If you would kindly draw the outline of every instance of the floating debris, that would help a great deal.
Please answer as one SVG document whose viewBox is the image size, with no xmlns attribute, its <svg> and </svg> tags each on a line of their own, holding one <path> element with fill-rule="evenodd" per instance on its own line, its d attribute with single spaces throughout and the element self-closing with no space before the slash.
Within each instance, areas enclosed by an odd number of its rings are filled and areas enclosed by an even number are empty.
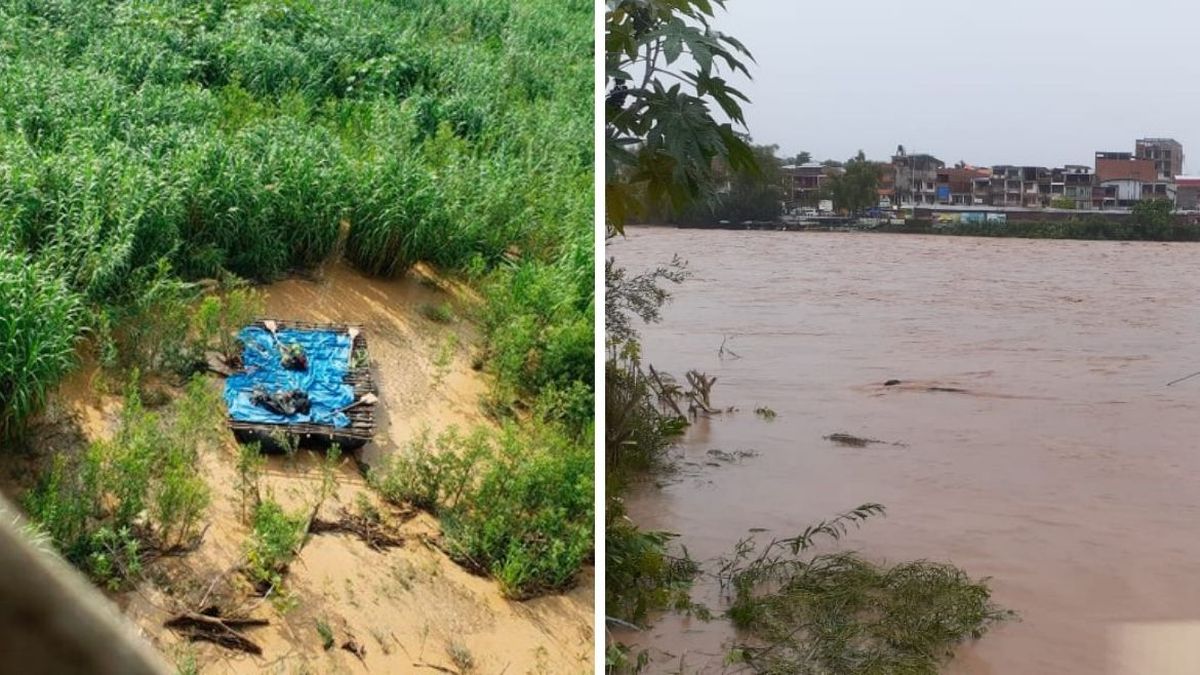
<svg viewBox="0 0 1200 675">
<path fill-rule="evenodd" d="M 709 456 L 726 463 L 731 463 L 738 462 L 744 459 L 754 457 L 758 455 L 757 451 L 749 450 L 737 450 L 730 452 L 718 449 L 711 449 L 706 452 Z M 711 466 L 718 466 L 720 465 L 712 462 L 705 462 Z"/>
<path fill-rule="evenodd" d="M 860 448 L 875 444 L 893 445 L 899 447 L 907 447 L 905 444 L 897 442 L 890 443 L 876 439 L 856 436 L 851 434 L 838 432 L 823 437 L 824 439 L 844 446 Z"/>
</svg>

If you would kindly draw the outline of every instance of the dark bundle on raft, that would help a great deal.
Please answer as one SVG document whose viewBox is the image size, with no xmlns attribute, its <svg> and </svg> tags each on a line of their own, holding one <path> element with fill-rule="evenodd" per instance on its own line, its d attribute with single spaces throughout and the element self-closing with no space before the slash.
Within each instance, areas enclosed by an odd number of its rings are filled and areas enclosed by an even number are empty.
<svg viewBox="0 0 1200 675">
<path fill-rule="evenodd" d="M 281 363 L 285 369 L 297 371 L 305 371 L 308 367 L 307 357 L 301 345 L 297 343 L 281 346 Z"/>
<path fill-rule="evenodd" d="M 310 411 L 311 405 L 307 392 L 296 389 L 288 391 L 278 391 L 270 393 L 260 385 L 255 387 L 250 396 L 250 403 L 262 407 L 274 413 L 287 416 L 298 414 L 306 414 Z"/>
</svg>

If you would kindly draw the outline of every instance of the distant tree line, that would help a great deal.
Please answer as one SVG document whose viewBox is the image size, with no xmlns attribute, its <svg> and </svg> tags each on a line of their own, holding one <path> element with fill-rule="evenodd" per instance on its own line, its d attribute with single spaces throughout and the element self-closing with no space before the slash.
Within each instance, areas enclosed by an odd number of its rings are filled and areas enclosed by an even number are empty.
<svg viewBox="0 0 1200 675">
<path fill-rule="evenodd" d="M 701 197 L 676 214 L 661 212 L 653 215 L 655 220 L 686 224 L 707 224 L 719 222 L 768 221 L 779 219 L 785 203 L 790 197 L 785 190 L 783 165 L 790 164 L 798 166 L 812 163 L 811 153 L 804 151 L 785 159 L 778 156 L 778 145 L 750 145 L 758 169 L 732 168 L 726 161 L 716 160 Z M 880 164 L 867 159 L 862 150 L 844 162 L 827 159 L 819 164 L 832 170 L 819 191 L 810 192 L 802 205 L 815 206 L 822 200 L 831 200 L 838 211 L 853 215 L 875 206 L 878 200 L 877 191 L 882 169 Z"/>
</svg>

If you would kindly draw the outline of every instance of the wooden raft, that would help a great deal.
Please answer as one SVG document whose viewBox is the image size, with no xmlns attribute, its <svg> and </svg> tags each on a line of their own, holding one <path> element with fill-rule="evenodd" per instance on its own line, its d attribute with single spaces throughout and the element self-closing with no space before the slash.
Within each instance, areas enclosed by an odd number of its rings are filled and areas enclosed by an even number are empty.
<svg viewBox="0 0 1200 675">
<path fill-rule="evenodd" d="M 343 449 L 355 449 L 364 445 L 372 439 L 376 425 L 376 403 L 363 403 L 343 412 L 351 423 L 345 427 L 308 423 L 277 424 L 240 421 L 228 416 L 228 424 L 240 442 L 260 442 L 265 450 L 279 445 L 275 439 L 281 432 L 304 445 L 330 445 L 336 442 Z M 351 347 L 350 366 L 342 382 L 352 385 L 354 401 L 358 400 L 366 393 L 377 394 L 370 370 L 366 338 L 360 326 L 355 324 L 326 324 L 296 321 L 274 320 L 278 330 L 289 329 L 348 333 L 352 327 L 358 329 Z M 261 319 L 250 325 L 266 330 L 265 319 Z"/>
</svg>

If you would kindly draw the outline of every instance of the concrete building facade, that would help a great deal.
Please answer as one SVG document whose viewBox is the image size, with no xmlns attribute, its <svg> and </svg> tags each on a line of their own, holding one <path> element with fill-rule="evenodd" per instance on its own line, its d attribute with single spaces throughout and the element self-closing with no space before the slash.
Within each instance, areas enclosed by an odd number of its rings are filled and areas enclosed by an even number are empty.
<svg viewBox="0 0 1200 675">
<path fill-rule="evenodd" d="M 1159 176 L 1159 168 L 1155 160 L 1138 158 L 1131 153 L 1115 152 L 1096 152 L 1095 184 L 1104 189 L 1101 208 L 1132 208 L 1138 201 L 1154 199 L 1168 199 L 1173 201 L 1175 197 L 1174 177 Z"/>
<path fill-rule="evenodd" d="M 1137 158 L 1154 162 L 1157 177 L 1161 179 L 1171 179 L 1183 173 L 1183 146 L 1177 141 L 1170 138 L 1147 138 L 1135 140 L 1135 153 Z"/>
<path fill-rule="evenodd" d="M 945 163 L 928 154 L 898 154 L 892 157 L 892 165 L 895 169 L 895 190 L 900 206 L 931 205 L 937 203 L 937 172 L 945 167 Z"/>
<path fill-rule="evenodd" d="M 1195 211 L 1200 210 L 1200 177 L 1194 176 L 1177 176 L 1175 180 L 1176 190 L 1176 209 L 1184 211 Z"/>
<path fill-rule="evenodd" d="M 836 170 L 819 163 L 808 163 L 799 165 L 785 165 L 780 168 L 787 201 L 792 205 L 816 206 L 820 193 L 829 177 Z"/>
</svg>

